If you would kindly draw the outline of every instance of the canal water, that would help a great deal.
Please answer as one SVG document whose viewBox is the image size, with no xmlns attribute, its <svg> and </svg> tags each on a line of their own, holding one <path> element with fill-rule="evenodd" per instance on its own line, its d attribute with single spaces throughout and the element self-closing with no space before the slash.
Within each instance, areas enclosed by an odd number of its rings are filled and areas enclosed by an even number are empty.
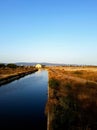
<svg viewBox="0 0 97 130">
<path fill-rule="evenodd" d="M 32 74 L 24 77 L 18 80 L 16 80 L 8 84 L 4 85 L 3 84 L 0 88 L 0 130 L 6 129 L 10 128 L 8 129 L 24 129 L 24 128 L 28 130 L 47 130 L 47 120 L 45 114 L 45 108 L 47 100 L 48 79 L 48 75 L 47 71 L 43 70 L 41 71 L 39 71 Z"/>
</svg>

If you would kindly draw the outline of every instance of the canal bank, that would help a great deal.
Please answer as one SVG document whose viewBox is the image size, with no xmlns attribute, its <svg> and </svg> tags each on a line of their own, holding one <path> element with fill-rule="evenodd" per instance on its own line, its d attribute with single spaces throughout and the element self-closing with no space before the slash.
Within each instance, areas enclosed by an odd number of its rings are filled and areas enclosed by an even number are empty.
<svg viewBox="0 0 97 130">
<path fill-rule="evenodd" d="M 0 86 L 11 82 L 18 79 L 30 74 L 34 73 L 35 72 L 39 70 L 37 69 L 32 69 L 34 70 L 29 70 L 24 72 L 20 72 L 19 74 L 19 72 L 15 74 L 10 75 L 6 77 L 0 79 Z"/>
</svg>

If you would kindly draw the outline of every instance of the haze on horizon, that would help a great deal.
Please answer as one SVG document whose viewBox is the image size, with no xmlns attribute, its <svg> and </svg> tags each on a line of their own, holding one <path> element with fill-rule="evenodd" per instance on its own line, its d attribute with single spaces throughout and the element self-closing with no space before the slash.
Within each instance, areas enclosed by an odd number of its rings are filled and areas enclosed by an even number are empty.
<svg viewBox="0 0 97 130">
<path fill-rule="evenodd" d="M 97 0 L 46 0 L 48 1 L 42 0 L 3 0 L 1 1 L 0 2 L 0 62 L 49 62 L 54 63 L 77 64 L 90 64 L 97 65 L 97 59 L 96 61 L 97 53 Z"/>
</svg>

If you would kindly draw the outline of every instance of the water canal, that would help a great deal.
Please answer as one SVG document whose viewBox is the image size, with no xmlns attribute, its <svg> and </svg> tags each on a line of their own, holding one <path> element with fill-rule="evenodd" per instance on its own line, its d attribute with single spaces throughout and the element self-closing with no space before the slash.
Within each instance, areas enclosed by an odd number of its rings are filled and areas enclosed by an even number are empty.
<svg viewBox="0 0 97 130">
<path fill-rule="evenodd" d="M 8 84 L 4 85 L 3 84 L 0 88 L 0 130 L 2 130 L 6 128 L 13 129 L 25 128 L 28 130 L 32 129 L 33 130 L 38 130 L 39 128 L 42 130 L 47 130 L 47 120 L 45 114 L 45 107 L 47 100 L 48 78 L 48 72 L 45 70 L 41 70 L 43 71 L 39 71 L 32 74 L 24 77 L 18 80 L 16 80 Z"/>
</svg>

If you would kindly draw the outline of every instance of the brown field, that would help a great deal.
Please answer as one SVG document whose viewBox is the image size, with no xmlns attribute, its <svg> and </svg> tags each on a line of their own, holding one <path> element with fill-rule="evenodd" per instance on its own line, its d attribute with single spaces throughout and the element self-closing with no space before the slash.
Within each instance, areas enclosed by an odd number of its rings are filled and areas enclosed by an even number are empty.
<svg viewBox="0 0 97 130">
<path fill-rule="evenodd" d="M 50 67 L 48 68 L 49 74 L 49 84 L 48 97 L 48 101 L 46 109 L 46 113 L 48 116 L 48 130 L 97 130 L 97 68 L 95 67 Z"/>
</svg>

